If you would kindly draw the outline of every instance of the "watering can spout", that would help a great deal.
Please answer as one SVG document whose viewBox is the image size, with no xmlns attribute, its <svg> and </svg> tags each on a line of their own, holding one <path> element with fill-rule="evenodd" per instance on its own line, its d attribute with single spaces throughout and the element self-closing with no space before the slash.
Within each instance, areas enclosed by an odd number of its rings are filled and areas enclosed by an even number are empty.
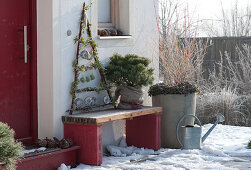
<svg viewBox="0 0 251 170">
<path fill-rule="evenodd" d="M 217 117 L 217 119 L 213 126 L 210 128 L 202 138 L 202 144 L 210 134 L 215 127 L 219 122 L 223 122 L 225 119 L 223 115 L 222 114 L 218 114 Z"/>
</svg>

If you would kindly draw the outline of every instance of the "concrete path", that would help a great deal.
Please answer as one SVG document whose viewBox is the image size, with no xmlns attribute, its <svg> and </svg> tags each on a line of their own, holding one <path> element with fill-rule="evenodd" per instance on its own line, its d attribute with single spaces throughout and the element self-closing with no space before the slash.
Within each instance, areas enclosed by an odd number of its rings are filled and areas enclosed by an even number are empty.
<svg viewBox="0 0 251 170">
<path fill-rule="evenodd" d="M 239 160 L 228 162 L 222 162 L 221 164 L 228 167 L 235 168 L 242 170 L 251 170 L 251 157 L 237 157 L 241 160 Z"/>
</svg>

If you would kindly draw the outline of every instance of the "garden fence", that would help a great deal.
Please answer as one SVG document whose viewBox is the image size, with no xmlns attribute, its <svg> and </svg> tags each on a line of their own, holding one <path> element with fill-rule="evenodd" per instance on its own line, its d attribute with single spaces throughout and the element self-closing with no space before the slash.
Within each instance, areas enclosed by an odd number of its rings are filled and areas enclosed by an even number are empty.
<svg viewBox="0 0 251 170">
<path fill-rule="evenodd" d="M 242 45 L 246 44 L 251 45 L 251 37 L 214 37 L 209 39 L 205 57 L 204 58 L 202 69 L 203 71 L 203 76 L 206 80 L 209 76 L 210 71 L 214 71 L 213 70 L 215 66 L 216 72 L 219 68 L 217 64 L 218 63 L 221 61 L 221 53 L 223 58 L 223 66 L 226 66 L 226 60 L 224 56 L 224 51 L 228 52 L 232 62 L 238 61 L 237 60 L 237 54 L 236 47 L 242 48 Z M 198 38 L 201 40 L 202 39 L 204 43 L 205 42 L 207 41 L 207 38 Z"/>
</svg>

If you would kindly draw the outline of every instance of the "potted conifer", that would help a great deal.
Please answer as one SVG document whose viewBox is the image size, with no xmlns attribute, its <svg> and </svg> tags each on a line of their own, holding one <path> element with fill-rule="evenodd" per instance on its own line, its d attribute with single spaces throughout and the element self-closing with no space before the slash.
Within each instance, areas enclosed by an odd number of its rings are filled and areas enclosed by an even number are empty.
<svg viewBox="0 0 251 170">
<path fill-rule="evenodd" d="M 0 169 L 13 170 L 15 169 L 17 161 L 18 160 L 23 156 L 23 147 L 21 143 L 14 140 L 14 132 L 7 124 L 0 122 Z"/>
<path fill-rule="evenodd" d="M 128 54 L 123 57 L 119 54 L 114 54 L 110 59 L 110 63 L 105 69 L 105 75 L 107 80 L 112 84 L 116 86 L 115 97 L 115 101 L 117 108 L 124 109 L 137 109 L 142 108 L 143 100 L 143 92 L 142 87 L 147 86 L 152 84 L 154 79 L 153 76 L 153 69 L 148 67 L 150 60 L 144 57 L 140 57 L 134 54 Z M 120 102 L 118 100 L 120 96 Z"/>
</svg>

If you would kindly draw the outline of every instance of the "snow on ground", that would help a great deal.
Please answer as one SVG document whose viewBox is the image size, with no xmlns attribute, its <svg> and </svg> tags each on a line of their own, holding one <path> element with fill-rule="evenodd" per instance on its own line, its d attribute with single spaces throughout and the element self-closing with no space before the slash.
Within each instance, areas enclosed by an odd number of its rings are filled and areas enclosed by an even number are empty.
<svg viewBox="0 0 251 170">
<path fill-rule="evenodd" d="M 45 151 L 47 149 L 45 147 L 41 147 L 39 148 L 27 150 L 24 150 L 23 153 L 26 154 L 38 151 Z"/>
<path fill-rule="evenodd" d="M 111 157 L 103 156 L 103 162 L 101 166 L 92 166 L 81 164 L 76 168 L 71 169 L 74 170 L 93 169 L 97 170 L 114 169 L 152 169 L 171 169 L 176 170 L 189 169 L 193 170 L 200 169 L 219 169 L 223 170 L 234 169 L 223 166 L 222 163 L 227 162 L 244 161 L 246 160 L 236 157 L 244 157 L 251 156 L 251 149 L 247 149 L 247 144 L 250 139 L 251 141 L 251 127 L 244 127 L 221 125 L 217 125 L 205 142 L 204 142 L 202 150 L 191 150 L 169 149 L 161 149 L 154 153 L 161 153 L 158 155 L 149 155 L 148 157 L 153 159 L 143 162 L 135 163 L 131 163 L 130 160 L 145 157 L 147 156 L 143 154 L 132 154 L 132 156 L 122 157 Z M 212 125 L 208 124 L 208 125 L 203 126 L 203 135 Z M 63 163 L 59 169 L 60 170 L 69 170 Z M 251 168 L 251 163 L 250 165 L 247 169 Z"/>
<path fill-rule="evenodd" d="M 247 149 L 247 145 L 249 140 L 251 140 L 251 127 L 230 126 L 222 125 L 217 125 L 215 129 L 212 133 L 213 134 L 209 136 L 204 143 L 203 148 L 203 150 L 209 151 L 210 150 L 216 150 L 221 152 L 230 156 L 240 156 L 238 157 L 247 156 L 251 156 L 251 149 Z M 207 125 L 203 126 L 203 132 L 205 133 L 208 128 L 209 130 L 210 126 L 211 125 Z"/>
</svg>

